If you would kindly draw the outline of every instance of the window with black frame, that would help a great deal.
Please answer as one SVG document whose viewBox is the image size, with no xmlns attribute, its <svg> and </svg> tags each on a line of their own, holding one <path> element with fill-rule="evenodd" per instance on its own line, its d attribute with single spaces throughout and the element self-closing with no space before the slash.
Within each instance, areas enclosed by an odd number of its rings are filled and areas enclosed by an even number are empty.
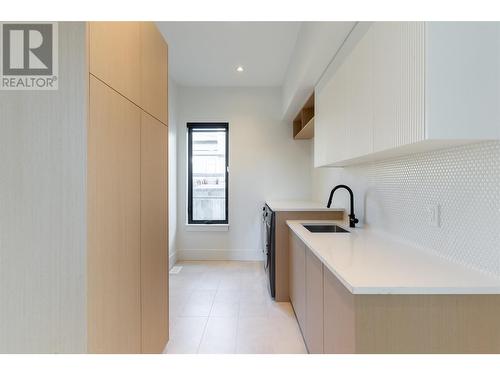
<svg viewBox="0 0 500 375">
<path fill-rule="evenodd" d="M 187 123 L 188 133 L 188 224 L 228 224 L 228 123 Z"/>
</svg>

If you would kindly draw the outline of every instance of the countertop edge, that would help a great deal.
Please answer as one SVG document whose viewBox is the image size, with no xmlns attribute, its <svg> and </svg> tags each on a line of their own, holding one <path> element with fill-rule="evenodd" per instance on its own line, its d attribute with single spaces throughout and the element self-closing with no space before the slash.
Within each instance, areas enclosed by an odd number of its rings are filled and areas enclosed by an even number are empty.
<svg viewBox="0 0 500 375">
<path fill-rule="evenodd" d="M 345 212 L 345 209 L 340 207 L 333 207 L 329 208 L 325 206 L 322 206 L 320 202 L 304 201 L 280 201 L 266 200 L 265 203 L 272 211 L 277 212 L 305 212 L 310 211 L 315 212 L 319 212 L 323 211 L 328 212 Z"/>
<path fill-rule="evenodd" d="M 401 287 L 373 286 L 353 286 L 328 262 L 324 258 L 301 234 L 294 229 L 293 225 L 301 225 L 295 220 L 287 220 L 286 223 L 289 228 L 307 247 L 322 263 L 342 284 L 351 294 L 356 295 L 496 295 L 500 294 L 500 287 L 489 286 L 481 287 L 455 287 L 451 286 L 437 287 Z"/>
</svg>

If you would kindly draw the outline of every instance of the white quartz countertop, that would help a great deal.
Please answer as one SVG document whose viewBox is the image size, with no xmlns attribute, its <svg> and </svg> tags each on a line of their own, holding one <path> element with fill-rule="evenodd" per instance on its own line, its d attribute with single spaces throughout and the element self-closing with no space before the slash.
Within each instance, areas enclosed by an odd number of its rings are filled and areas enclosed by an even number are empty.
<svg viewBox="0 0 500 375">
<path fill-rule="evenodd" d="M 345 210 L 342 208 L 334 208 L 336 207 L 328 208 L 326 207 L 326 203 L 322 203 L 310 201 L 289 201 L 267 200 L 265 203 L 274 211 L 339 211 L 343 212 Z"/>
<path fill-rule="evenodd" d="M 500 294 L 500 280 L 444 259 L 426 250 L 384 234 L 361 228 L 352 229 L 342 221 L 302 220 L 288 220 L 287 225 L 341 282 L 352 294 Z M 340 225 L 351 233 L 310 233 L 301 223 L 331 223 Z"/>
</svg>

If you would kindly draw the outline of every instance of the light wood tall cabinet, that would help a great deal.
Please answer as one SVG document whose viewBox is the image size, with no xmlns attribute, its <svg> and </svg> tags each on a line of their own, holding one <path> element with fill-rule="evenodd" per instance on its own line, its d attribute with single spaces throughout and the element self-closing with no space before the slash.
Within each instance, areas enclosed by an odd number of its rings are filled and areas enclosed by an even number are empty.
<svg viewBox="0 0 500 375">
<path fill-rule="evenodd" d="M 88 351 L 92 353 L 161 353 L 168 342 L 168 271 L 167 152 L 167 45 L 153 23 L 127 22 L 93 22 L 88 24 L 89 80 L 88 165 L 87 177 L 88 195 L 87 301 Z"/>
<path fill-rule="evenodd" d="M 168 51 L 167 46 L 161 34 L 154 24 L 149 22 L 140 23 L 141 49 L 141 100 L 140 102 L 144 110 L 163 123 L 167 125 L 168 112 L 168 108 L 165 104 L 167 101 L 168 88 L 167 81 L 167 69 Z"/>
<path fill-rule="evenodd" d="M 92 76 L 90 76 L 89 90 L 88 167 L 88 256 L 87 270 L 88 290 L 88 348 L 90 352 L 105 353 L 131 353 L 140 351 L 141 323 L 141 274 L 140 270 L 141 260 L 140 246 L 141 238 L 140 202 L 141 180 L 141 147 L 140 143 L 141 129 L 141 110 L 132 103 Z"/>
<path fill-rule="evenodd" d="M 167 61 L 168 51 L 167 46 L 161 34 L 153 23 L 149 22 L 90 22 L 89 27 L 90 50 L 89 68 L 91 73 L 123 95 L 164 124 L 167 124 L 167 95 L 168 88 L 167 81 Z"/>
<path fill-rule="evenodd" d="M 157 353 L 163 350 L 168 339 L 168 298 L 168 252 L 166 251 L 168 242 L 167 203 L 167 142 L 168 132 L 166 126 L 147 113 L 141 112 L 141 258 L 141 279 L 142 353 Z"/>
<path fill-rule="evenodd" d="M 58 22 L 59 90 L 40 92 L 26 91 L 14 93 L 0 92 L 0 168 L 2 176 L 0 207 L 0 353 L 161 353 L 168 342 L 168 285 L 167 146 L 168 140 L 167 113 L 167 45 L 153 22 Z"/>
<path fill-rule="evenodd" d="M 123 95 L 136 104 L 141 104 L 141 23 L 137 22 L 89 22 L 88 27 L 89 49 L 89 69 L 92 74 Z"/>
</svg>

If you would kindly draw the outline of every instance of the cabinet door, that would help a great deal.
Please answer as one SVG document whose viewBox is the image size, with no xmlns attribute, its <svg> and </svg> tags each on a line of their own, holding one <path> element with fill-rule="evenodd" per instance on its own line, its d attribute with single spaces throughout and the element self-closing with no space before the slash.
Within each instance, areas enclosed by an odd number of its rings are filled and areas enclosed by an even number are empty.
<svg viewBox="0 0 500 375">
<path fill-rule="evenodd" d="M 168 340 L 168 253 L 167 230 L 168 226 L 167 217 L 167 142 L 168 132 L 166 126 L 142 110 L 141 121 L 141 262 L 141 292 L 142 314 L 142 352 L 147 353 L 162 353 Z"/>
<path fill-rule="evenodd" d="M 324 81 L 320 83 L 316 94 L 315 135 L 314 141 L 315 153 L 315 166 L 322 166 L 365 155 L 371 153 L 373 149 L 372 131 L 371 48 L 371 36 L 367 34 L 357 43 L 353 50 L 340 65 L 335 72 L 325 76 Z"/>
<path fill-rule="evenodd" d="M 87 261 L 88 349 L 90 353 L 139 353 L 141 349 L 140 261 L 140 109 L 123 97 L 90 75 L 89 90 L 88 167 L 87 185 L 88 193 L 88 257 Z"/>
<path fill-rule="evenodd" d="M 324 338 L 324 354 L 349 353 L 355 353 L 355 324 L 354 297 L 340 282 L 330 271 L 325 268 L 323 274 L 323 279 L 324 297 L 323 301 L 324 305 L 323 309 L 324 313 L 324 328 L 323 332 Z"/>
<path fill-rule="evenodd" d="M 305 322 L 305 318 L 306 314 L 305 309 L 305 266 L 305 246 L 301 240 L 294 234 L 291 231 L 289 235 L 290 257 L 289 262 L 290 270 L 289 274 L 290 280 L 290 299 L 293 307 L 300 327 L 304 336 L 306 327 Z"/>
<path fill-rule="evenodd" d="M 161 34 L 153 22 L 141 22 L 141 85 L 141 107 L 166 125 L 168 120 L 167 107 L 167 97 L 168 83 L 167 85 L 168 67 L 167 46 Z"/>
<path fill-rule="evenodd" d="M 135 103 L 140 105 L 141 101 L 141 51 L 140 22 L 89 22 L 89 72 L 94 75 L 120 93 Z"/>
<path fill-rule="evenodd" d="M 424 22 L 375 22 L 368 32 L 372 34 L 373 44 L 372 48 L 373 106 L 373 147 L 375 152 L 390 149 L 424 140 L 425 134 L 424 111 Z"/>
<path fill-rule="evenodd" d="M 354 158 L 372 153 L 373 149 L 372 114 L 372 75 L 371 63 L 372 35 L 368 32 L 360 40 L 344 63 L 349 67 L 347 79 L 348 82 L 343 93 L 348 96 L 346 102 L 347 117 L 346 121 L 347 135 L 345 142 L 347 146 L 347 150 L 344 156 L 345 159 Z"/>
<path fill-rule="evenodd" d="M 315 100 L 315 135 L 314 139 L 315 157 L 315 167 L 323 166 L 335 161 L 345 159 L 347 150 L 347 128 L 346 123 L 347 97 L 344 93 L 348 86 L 347 72 L 350 66 L 342 65 L 338 70 L 335 75 L 325 82 L 318 91 Z"/>
<path fill-rule="evenodd" d="M 310 250 L 306 248 L 306 319 L 305 340 L 309 353 L 315 354 L 319 354 L 323 353 L 323 267 L 322 263 Z"/>
</svg>

